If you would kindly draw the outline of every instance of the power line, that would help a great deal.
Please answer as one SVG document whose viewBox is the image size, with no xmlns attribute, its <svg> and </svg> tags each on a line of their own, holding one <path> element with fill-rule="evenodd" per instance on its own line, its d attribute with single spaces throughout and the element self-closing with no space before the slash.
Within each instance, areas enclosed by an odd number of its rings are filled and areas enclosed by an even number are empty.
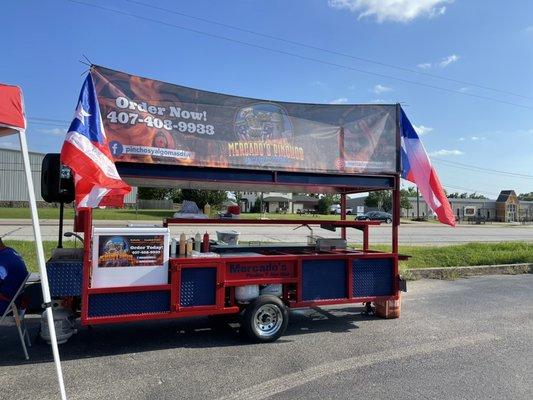
<svg viewBox="0 0 533 400">
<path fill-rule="evenodd" d="M 458 168 L 477 172 L 488 173 L 495 174 L 493 173 L 516 177 L 520 178 L 533 179 L 533 175 L 529 175 L 525 174 L 511 172 L 485 168 L 463 163 L 455 162 L 444 160 L 438 158 L 432 157 L 431 159 L 439 163 L 443 163 L 450 166 Z"/>
<path fill-rule="evenodd" d="M 436 79 L 467 85 L 504 94 L 532 100 L 532 97 L 484 85 L 462 80 L 446 77 L 393 64 L 361 57 L 346 53 L 300 42 L 276 36 L 255 31 L 237 26 L 224 23 L 209 19 L 188 14 L 174 10 L 149 4 L 134 0 L 125 0 L 127 2 L 156 10 L 167 12 L 184 17 L 211 24 L 258 36 L 301 47 L 319 51 L 356 60 L 402 71 L 427 76 Z"/>
<path fill-rule="evenodd" d="M 392 76 L 361 69 L 350 66 L 286 51 L 272 48 L 228 37 L 210 33 L 199 30 L 186 27 L 152 18 L 118 10 L 94 4 L 87 3 L 76 0 L 66 0 L 72 3 L 86 6 L 134 18 L 193 33 L 247 46 L 304 60 L 322 64 L 353 71 L 368 75 L 399 81 L 405 83 L 433 89 L 450 93 L 481 99 L 487 100 L 526 109 L 533 109 L 533 107 L 496 98 L 469 93 L 425 83 Z"/>
<path fill-rule="evenodd" d="M 486 191 L 476 190 L 471 188 L 467 188 L 458 186 L 443 184 L 444 187 L 457 190 L 464 190 L 468 192 L 477 193 L 481 193 L 498 196 L 500 194 L 498 193 L 490 192 Z"/>
</svg>

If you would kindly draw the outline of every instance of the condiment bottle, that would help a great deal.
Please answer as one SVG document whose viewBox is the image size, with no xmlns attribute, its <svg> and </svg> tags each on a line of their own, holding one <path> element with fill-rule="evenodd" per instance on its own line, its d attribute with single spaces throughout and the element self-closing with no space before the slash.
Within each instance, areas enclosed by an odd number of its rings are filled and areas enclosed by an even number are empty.
<svg viewBox="0 0 533 400">
<path fill-rule="evenodd" d="M 198 252 L 202 251 L 201 250 L 202 238 L 200 233 L 198 231 L 195 235 L 194 240 L 194 250 Z"/>
<path fill-rule="evenodd" d="M 175 257 L 176 256 L 177 246 L 177 240 L 176 238 L 172 238 L 171 243 L 171 257 Z"/>
<path fill-rule="evenodd" d="M 188 256 L 192 256 L 193 247 L 193 243 L 192 239 L 188 239 L 190 240 L 187 240 L 186 249 L 186 255 Z"/>
<path fill-rule="evenodd" d="M 206 203 L 204 207 L 204 214 L 208 216 L 208 217 L 210 216 L 211 206 L 210 207 L 209 203 Z"/>
<path fill-rule="evenodd" d="M 204 253 L 208 253 L 210 250 L 210 239 L 207 230 L 203 236 L 203 251 Z"/>
<path fill-rule="evenodd" d="M 186 241 L 187 241 L 185 233 L 181 233 L 180 237 L 179 246 L 179 255 L 185 255 L 186 253 Z"/>
</svg>

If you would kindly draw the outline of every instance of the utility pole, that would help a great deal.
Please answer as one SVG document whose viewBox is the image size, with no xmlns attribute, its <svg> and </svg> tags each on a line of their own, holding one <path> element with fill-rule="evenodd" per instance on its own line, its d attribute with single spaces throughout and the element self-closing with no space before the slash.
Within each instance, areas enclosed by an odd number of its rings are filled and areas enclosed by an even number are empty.
<svg viewBox="0 0 533 400">
<path fill-rule="evenodd" d="M 418 186 L 416 186 L 417 196 L 416 200 L 417 208 L 417 221 L 420 218 L 419 213 L 419 206 L 420 208 L 419 199 L 419 191 Z"/>
</svg>

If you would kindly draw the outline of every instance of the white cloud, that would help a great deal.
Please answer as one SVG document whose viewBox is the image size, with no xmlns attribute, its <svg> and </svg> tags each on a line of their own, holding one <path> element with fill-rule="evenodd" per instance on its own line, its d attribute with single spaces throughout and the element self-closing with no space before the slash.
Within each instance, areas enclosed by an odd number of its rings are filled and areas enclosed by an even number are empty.
<svg viewBox="0 0 533 400">
<path fill-rule="evenodd" d="M 417 67 L 424 70 L 432 68 L 445 68 L 451 64 L 456 62 L 461 58 L 456 54 L 452 54 L 448 56 L 443 58 L 442 58 L 439 62 L 433 63 L 426 62 L 417 64 Z M 469 88 L 462 88 L 459 90 L 464 91 L 468 89 Z"/>
<path fill-rule="evenodd" d="M 389 103 L 384 99 L 377 98 L 377 99 L 370 100 L 370 103 Z"/>
<path fill-rule="evenodd" d="M 461 137 L 457 140 L 461 141 L 465 141 L 467 139 L 465 137 Z"/>
<path fill-rule="evenodd" d="M 481 136 L 471 136 L 470 140 L 471 139 L 473 141 L 481 141 L 486 139 L 485 137 Z"/>
<path fill-rule="evenodd" d="M 418 68 L 423 69 L 427 69 L 431 68 L 432 64 L 430 63 L 421 63 L 417 65 Z"/>
<path fill-rule="evenodd" d="M 65 136 L 67 131 L 66 129 L 62 128 L 52 128 L 50 129 L 40 129 L 40 131 L 46 134 L 57 136 Z"/>
<path fill-rule="evenodd" d="M 470 87 L 466 86 L 464 87 L 459 88 L 459 91 L 464 93 L 469 91 L 470 89 Z"/>
<path fill-rule="evenodd" d="M 357 14 L 359 19 L 367 17 L 374 17 L 380 23 L 387 21 L 400 22 L 407 23 L 419 17 L 433 17 L 444 14 L 446 10 L 445 4 L 453 2 L 453 0 L 328 0 L 329 7 L 339 9 L 345 9 Z"/>
<path fill-rule="evenodd" d="M 445 68 L 451 64 L 456 62 L 459 60 L 459 56 L 455 54 L 452 54 L 442 59 L 438 64 L 439 67 L 441 68 Z"/>
<path fill-rule="evenodd" d="M 378 84 L 374 86 L 373 91 L 374 93 L 379 94 L 392 91 L 393 89 L 390 87 L 384 85 Z"/>
<path fill-rule="evenodd" d="M 451 150 L 445 149 L 442 149 L 432 152 L 429 153 L 430 156 L 451 156 L 464 155 L 464 152 L 461 151 L 456 149 Z"/>
<path fill-rule="evenodd" d="M 424 126 L 425 125 L 418 125 L 418 126 L 413 124 L 413 127 L 418 135 L 421 136 L 425 135 L 433 131 L 433 128 Z"/>
<path fill-rule="evenodd" d="M 533 25 L 531 26 L 529 26 L 525 28 L 525 32 L 528 34 L 533 34 Z"/>
<path fill-rule="evenodd" d="M 319 80 L 315 80 L 311 82 L 310 83 L 311 86 L 319 87 L 323 88 L 327 86 L 325 83 Z"/>
<path fill-rule="evenodd" d="M 346 104 L 348 101 L 349 100 L 345 97 L 341 97 L 343 98 L 339 98 L 329 101 L 329 104 Z"/>
</svg>

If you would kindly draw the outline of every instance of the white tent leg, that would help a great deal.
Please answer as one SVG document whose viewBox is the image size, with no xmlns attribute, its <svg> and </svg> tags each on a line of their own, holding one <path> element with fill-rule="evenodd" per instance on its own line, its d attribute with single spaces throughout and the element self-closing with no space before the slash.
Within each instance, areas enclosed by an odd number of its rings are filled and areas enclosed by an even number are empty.
<svg viewBox="0 0 533 400">
<path fill-rule="evenodd" d="M 30 163 L 29 159 L 27 143 L 25 131 L 20 131 L 19 135 L 21 150 L 27 182 L 32 220 L 40 274 L 41 279 L 42 291 L 44 303 L 50 303 L 51 299 L 45 263 L 45 259 L 39 222 Z M 66 394 L 61 366 L 57 342 L 53 315 L 51 307 L 46 307 L 46 312 L 51 342 L 52 349 L 61 396 L 61 400 L 67 400 Z"/>
</svg>

